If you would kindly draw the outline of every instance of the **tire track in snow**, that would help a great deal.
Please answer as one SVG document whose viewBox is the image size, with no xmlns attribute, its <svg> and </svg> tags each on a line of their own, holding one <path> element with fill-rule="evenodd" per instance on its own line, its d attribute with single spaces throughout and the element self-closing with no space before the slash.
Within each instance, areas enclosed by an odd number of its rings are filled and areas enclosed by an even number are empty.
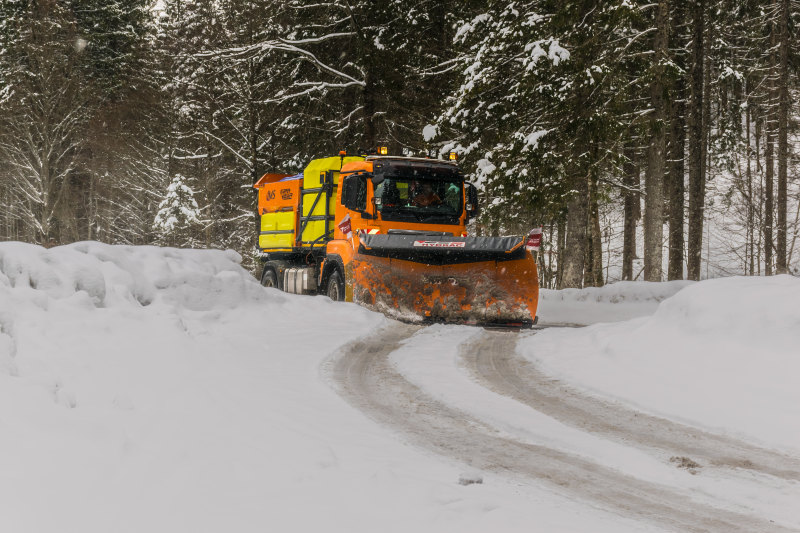
<svg viewBox="0 0 800 533">
<path fill-rule="evenodd" d="M 498 435 L 496 431 L 462 411 L 440 403 L 406 380 L 390 363 L 388 356 L 421 327 L 398 324 L 377 333 L 373 338 L 354 342 L 342 349 L 328 368 L 334 387 L 347 401 L 377 422 L 400 432 L 413 444 L 454 459 L 482 471 L 532 479 L 547 485 L 555 491 L 572 498 L 579 498 L 625 517 L 647 521 L 672 530 L 698 532 L 717 531 L 722 532 L 791 531 L 763 519 L 703 505 L 678 492 L 628 476 L 593 462 L 551 448 L 524 443 Z"/>
<path fill-rule="evenodd" d="M 475 341 L 462 345 L 461 354 L 469 369 L 481 384 L 493 391 L 516 400 L 567 425 L 626 445 L 660 451 L 670 456 L 687 457 L 703 466 L 746 469 L 793 481 L 800 481 L 800 459 L 724 436 L 648 414 L 583 393 L 558 380 L 541 372 L 534 364 L 516 353 L 517 334 L 509 332 L 487 331 Z"/>
</svg>

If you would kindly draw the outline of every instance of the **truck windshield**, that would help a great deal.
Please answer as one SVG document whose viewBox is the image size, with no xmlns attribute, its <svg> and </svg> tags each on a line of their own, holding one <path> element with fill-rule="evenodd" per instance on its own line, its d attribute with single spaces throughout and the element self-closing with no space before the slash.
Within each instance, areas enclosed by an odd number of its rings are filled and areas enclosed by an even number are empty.
<svg viewBox="0 0 800 533">
<path fill-rule="evenodd" d="M 463 181 L 455 176 L 451 179 L 421 179 L 387 178 L 375 188 L 376 207 L 381 214 L 381 218 L 385 220 L 457 224 L 463 208 Z"/>
</svg>

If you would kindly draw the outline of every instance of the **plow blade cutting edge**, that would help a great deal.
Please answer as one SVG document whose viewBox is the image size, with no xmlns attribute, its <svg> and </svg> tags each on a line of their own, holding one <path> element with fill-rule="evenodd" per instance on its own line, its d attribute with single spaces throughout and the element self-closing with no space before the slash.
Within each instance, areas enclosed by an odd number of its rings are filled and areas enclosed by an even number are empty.
<svg viewBox="0 0 800 533">
<path fill-rule="evenodd" d="M 352 265 L 353 300 L 366 307 L 405 321 L 435 321 L 464 324 L 530 327 L 535 321 L 538 296 L 538 280 L 536 264 L 522 237 L 460 237 L 418 234 L 362 235 Z"/>
</svg>

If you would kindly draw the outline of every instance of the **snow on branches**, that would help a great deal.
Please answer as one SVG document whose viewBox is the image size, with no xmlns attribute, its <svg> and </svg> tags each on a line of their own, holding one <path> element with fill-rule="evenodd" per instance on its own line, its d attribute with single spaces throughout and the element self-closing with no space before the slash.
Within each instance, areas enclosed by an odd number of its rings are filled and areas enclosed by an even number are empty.
<svg viewBox="0 0 800 533">
<path fill-rule="evenodd" d="M 197 227 L 200 223 L 200 209 L 194 197 L 194 191 L 185 182 L 185 177 L 180 174 L 176 174 L 168 186 L 164 198 L 159 204 L 158 211 L 153 222 L 154 228 L 166 243 L 179 246 L 191 244 L 194 239 L 190 232 L 193 227 Z"/>
</svg>

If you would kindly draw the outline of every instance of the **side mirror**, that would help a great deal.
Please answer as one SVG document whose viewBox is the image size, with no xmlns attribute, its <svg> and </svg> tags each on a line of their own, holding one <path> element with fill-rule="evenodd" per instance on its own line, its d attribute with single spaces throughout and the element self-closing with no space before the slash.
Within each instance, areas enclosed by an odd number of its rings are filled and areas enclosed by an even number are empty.
<svg viewBox="0 0 800 533">
<path fill-rule="evenodd" d="M 478 193 L 477 188 L 473 184 L 469 183 L 465 183 L 466 187 L 466 210 L 468 219 L 474 218 L 478 216 L 480 212 Z"/>
<path fill-rule="evenodd" d="M 362 181 L 361 177 L 357 175 L 351 175 L 344 178 L 342 182 L 342 194 L 341 192 L 342 204 L 347 208 L 353 210 L 358 210 L 359 198 L 359 187 Z"/>
<path fill-rule="evenodd" d="M 367 177 L 363 174 L 358 174 L 345 177 L 342 182 L 342 204 L 348 209 L 362 213 L 362 217 L 367 218 L 373 218 L 367 212 Z"/>
</svg>

